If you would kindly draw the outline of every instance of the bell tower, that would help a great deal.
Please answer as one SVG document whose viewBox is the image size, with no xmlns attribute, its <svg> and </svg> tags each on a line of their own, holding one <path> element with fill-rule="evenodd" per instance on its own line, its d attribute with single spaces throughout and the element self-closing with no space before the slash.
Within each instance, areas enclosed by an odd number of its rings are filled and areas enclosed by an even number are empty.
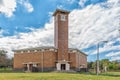
<svg viewBox="0 0 120 80">
<path fill-rule="evenodd" d="M 55 38 L 54 37 L 55 46 L 58 50 L 58 61 L 63 60 L 69 61 L 68 60 L 68 15 L 70 12 L 69 11 L 61 10 L 58 9 L 54 12 L 53 17 L 54 15 L 55 26 L 54 30 L 55 28 L 54 32 L 55 30 L 54 34 Z"/>
</svg>

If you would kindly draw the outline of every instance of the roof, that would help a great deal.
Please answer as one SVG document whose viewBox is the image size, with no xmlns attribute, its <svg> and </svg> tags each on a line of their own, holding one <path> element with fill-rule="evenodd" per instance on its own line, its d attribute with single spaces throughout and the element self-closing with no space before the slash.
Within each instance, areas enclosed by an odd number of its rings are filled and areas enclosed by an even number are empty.
<svg viewBox="0 0 120 80">
<path fill-rule="evenodd" d="M 69 50 L 75 50 L 87 56 L 88 56 L 88 55 L 76 48 L 69 48 Z"/>
<path fill-rule="evenodd" d="M 17 50 L 13 50 L 14 52 L 23 51 L 30 50 L 34 50 L 47 49 L 52 49 L 50 48 L 58 50 L 54 47 L 52 46 L 51 46 L 45 46 L 41 47 L 29 48 L 21 49 Z M 76 48 L 69 48 L 69 50 L 70 52 L 74 50 L 76 50 L 78 52 L 83 54 L 87 56 L 88 55 Z"/>
<path fill-rule="evenodd" d="M 57 49 L 55 47 L 51 46 L 44 46 L 40 47 L 28 48 L 23 49 L 13 50 L 14 52 L 19 51 L 31 50 L 35 50 L 44 49 L 51 49 L 49 48 Z"/>
<path fill-rule="evenodd" d="M 58 9 L 56 9 L 56 10 L 53 14 L 54 17 L 58 12 L 61 12 L 69 14 L 70 12 L 70 11 Z"/>
</svg>

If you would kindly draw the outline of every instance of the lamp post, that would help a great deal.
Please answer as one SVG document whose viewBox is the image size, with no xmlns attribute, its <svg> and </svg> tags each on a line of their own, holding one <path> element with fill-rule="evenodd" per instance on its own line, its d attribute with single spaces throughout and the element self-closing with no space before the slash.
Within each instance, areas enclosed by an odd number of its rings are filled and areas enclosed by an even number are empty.
<svg viewBox="0 0 120 80">
<path fill-rule="evenodd" d="M 99 75 L 99 44 L 102 43 L 107 43 L 109 41 L 100 41 L 99 43 L 98 41 L 97 48 L 97 65 L 96 70 L 96 74 Z"/>
</svg>

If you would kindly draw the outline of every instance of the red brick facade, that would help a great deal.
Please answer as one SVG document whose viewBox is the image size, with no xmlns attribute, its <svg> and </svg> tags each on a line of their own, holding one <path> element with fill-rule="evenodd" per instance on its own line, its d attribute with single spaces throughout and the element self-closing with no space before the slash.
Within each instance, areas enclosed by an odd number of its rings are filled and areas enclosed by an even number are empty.
<svg viewBox="0 0 120 80">
<path fill-rule="evenodd" d="M 68 16 L 69 12 L 67 11 L 58 10 L 52 15 L 54 16 L 55 26 L 55 34 L 54 32 L 55 36 L 55 46 L 58 50 L 58 61 L 61 60 L 67 60 L 68 62 Z M 60 19 L 62 18 L 62 15 L 64 20 Z"/>
<path fill-rule="evenodd" d="M 17 50 L 14 55 L 14 69 L 17 70 L 24 70 L 24 66 L 25 68 L 26 64 L 30 64 L 33 65 L 34 63 L 37 64 L 37 69 L 38 67 L 39 71 L 42 71 L 41 69 L 43 68 L 43 72 L 44 71 L 49 71 L 56 70 L 56 63 L 58 59 L 57 56 L 58 56 L 57 53 L 57 49 L 50 47 L 52 48 L 46 48 L 47 49 L 43 48 L 39 48 L 32 50 L 31 49 Z M 87 61 L 86 57 L 87 58 L 85 54 L 81 52 L 81 54 L 78 50 L 74 49 L 73 50 L 69 50 L 68 56 L 69 54 L 68 58 L 70 62 L 69 61 L 70 65 L 70 69 L 74 69 L 75 71 L 75 69 L 80 67 L 83 68 L 87 68 Z M 50 49 L 51 49 L 53 50 L 51 51 Z M 43 50 L 45 51 L 42 51 Z"/>
<path fill-rule="evenodd" d="M 87 55 L 86 55 L 78 50 L 79 49 L 69 49 L 68 46 L 68 16 L 69 12 L 67 11 L 60 10 L 56 10 L 56 11 L 53 15 L 55 18 L 55 39 L 54 37 L 55 43 L 55 47 L 41 47 L 18 50 L 15 50 L 14 59 L 14 70 L 37 71 L 45 71 L 62 70 L 79 70 L 81 68 L 87 68 Z"/>
</svg>

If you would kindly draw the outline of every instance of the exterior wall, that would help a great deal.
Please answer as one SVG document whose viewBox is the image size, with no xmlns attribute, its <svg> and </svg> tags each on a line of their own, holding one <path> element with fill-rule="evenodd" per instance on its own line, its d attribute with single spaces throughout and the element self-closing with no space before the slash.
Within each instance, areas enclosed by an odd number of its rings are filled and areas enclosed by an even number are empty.
<svg viewBox="0 0 120 80">
<path fill-rule="evenodd" d="M 78 52 L 77 54 L 76 52 L 76 71 L 87 71 L 87 55 L 86 55 L 82 53 Z"/>
<path fill-rule="evenodd" d="M 47 67 L 55 67 L 56 66 L 55 61 L 56 63 L 56 53 L 54 52 L 47 51 L 45 52 L 44 53 L 44 63 L 43 61 L 44 65 L 42 66 Z"/>
<path fill-rule="evenodd" d="M 81 68 L 87 68 L 87 56 L 81 53 L 79 53 L 79 57 L 80 65 Z"/>
<path fill-rule="evenodd" d="M 58 61 L 63 60 L 69 61 L 68 60 L 68 13 L 64 12 L 58 11 L 54 18 L 55 18 L 55 46 L 58 50 Z M 65 18 L 67 19 L 65 21 L 61 21 L 61 14 L 67 15 L 66 16 Z"/>
<path fill-rule="evenodd" d="M 19 53 L 15 53 L 14 56 L 14 69 L 23 69 L 24 67 L 24 63 L 34 62 L 38 64 L 38 68 L 41 69 L 43 66 L 45 71 L 47 68 L 55 68 L 56 54 L 54 51 L 45 51 L 43 52 L 31 52 Z"/>
<path fill-rule="evenodd" d="M 41 64 L 41 58 L 42 60 L 41 56 L 43 55 L 37 52 L 35 52 L 31 53 L 33 52 L 29 53 L 25 52 L 27 53 L 15 53 L 14 56 L 14 68 L 23 68 L 24 67 L 23 63 L 34 62 L 39 62 L 39 67 L 42 67 L 40 66 Z"/>
<path fill-rule="evenodd" d="M 80 70 L 80 68 L 83 69 L 81 68 L 86 69 L 87 69 L 87 56 L 84 54 L 76 52 L 69 53 L 70 55 L 70 68 L 76 70 Z"/>
<path fill-rule="evenodd" d="M 76 53 L 69 53 L 70 55 L 70 67 L 71 69 L 75 69 L 76 67 Z"/>
<path fill-rule="evenodd" d="M 36 52 L 27 52 L 21 53 L 19 52 L 18 54 L 18 52 L 14 54 L 14 69 L 23 70 L 24 68 L 24 63 L 34 62 L 38 64 L 38 68 L 41 69 L 38 71 L 41 71 L 42 66 L 43 67 L 43 71 L 49 71 L 56 70 L 57 53 L 58 52 L 50 51 L 38 52 L 40 51 Z M 87 56 L 81 53 L 75 52 L 71 52 L 73 53 L 67 53 L 69 54 L 69 58 L 68 56 L 70 62 L 68 62 L 70 65 L 70 69 L 75 70 L 82 68 L 86 68 L 85 69 L 87 68 Z"/>
</svg>

